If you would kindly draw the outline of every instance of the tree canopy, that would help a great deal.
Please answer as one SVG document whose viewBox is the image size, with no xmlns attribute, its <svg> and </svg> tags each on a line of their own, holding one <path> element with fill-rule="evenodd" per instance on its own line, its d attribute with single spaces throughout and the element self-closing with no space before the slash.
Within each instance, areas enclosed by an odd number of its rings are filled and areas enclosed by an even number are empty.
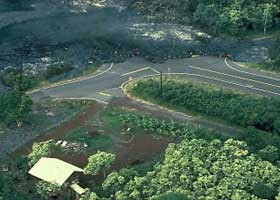
<svg viewBox="0 0 280 200">
<path fill-rule="evenodd" d="M 93 155 L 88 158 L 88 163 L 86 167 L 84 169 L 85 174 L 96 175 L 102 170 L 105 178 L 105 170 L 109 168 L 112 164 L 114 161 L 116 157 L 114 154 L 98 151 L 97 153 Z"/>
<path fill-rule="evenodd" d="M 164 161 L 160 164 L 155 165 L 154 170 L 149 172 L 144 177 L 136 177 L 127 183 L 123 190 L 119 190 L 116 194 L 116 199 L 142 199 L 157 198 L 163 194 L 170 192 L 176 193 L 176 195 L 182 194 L 190 199 L 245 199 L 257 200 L 258 199 L 271 199 L 277 196 L 280 184 L 280 169 L 273 165 L 269 162 L 261 160 L 254 155 L 249 155 L 246 143 L 230 139 L 224 142 L 218 140 L 214 140 L 210 143 L 203 140 L 193 139 L 195 140 L 185 140 L 180 144 L 170 144 L 166 151 Z"/>
<path fill-rule="evenodd" d="M 39 161 L 41 157 L 48 157 L 50 155 L 51 151 L 51 150 L 55 145 L 54 141 L 53 140 L 49 140 L 47 141 L 38 143 L 34 143 L 32 146 L 32 151 L 28 156 L 29 161 L 29 165 L 32 166 L 37 162 Z"/>
<path fill-rule="evenodd" d="M 18 126 L 21 126 L 24 121 L 27 121 L 30 115 L 32 110 L 32 106 L 33 102 L 32 102 L 31 98 L 24 93 L 16 90 L 13 90 L 8 92 L 1 96 L 0 97 L 0 108 L 1 112 L 0 113 L 0 122 L 1 122 L 7 125 L 10 125 L 16 122 Z"/>
<path fill-rule="evenodd" d="M 266 29 L 279 25 L 279 21 L 280 5 L 279 1 L 275 0 L 221 0 L 214 1 L 212 0 L 175 0 L 171 1 L 167 0 L 153 0 L 152 2 L 143 0 L 135 0 L 131 3 L 131 7 L 153 18 L 163 21 L 169 21 L 192 24 L 198 26 L 203 29 L 211 32 L 215 34 L 226 33 L 232 35 L 237 35 L 241 36 L 245 31 L 252 30 L 264 31 Z"/>
</svg>

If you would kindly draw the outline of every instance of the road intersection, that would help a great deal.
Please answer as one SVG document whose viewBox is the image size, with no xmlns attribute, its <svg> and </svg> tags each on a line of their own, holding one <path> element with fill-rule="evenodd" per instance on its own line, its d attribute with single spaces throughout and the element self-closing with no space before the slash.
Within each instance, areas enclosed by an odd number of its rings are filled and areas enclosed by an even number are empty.
<svg viewBox="0 0 280 200">
<path fill-rule="evenodd" d="M 236 63 L 223 58 L 209 57 L 196 57 L 184 59 L 180 59 L 168 60 L 163 63 L 152 63 L 142 58 L 134 57 L 122 63 L 104 65 L 101 69 L 100 73 L 89 77 L 84 77 L 54 85 L 48 88 L 44 88 L 31 93 L 32 98 L 36 100 L 37 99 L 46 96 L 65 99 L 91 99 L 99 101 L 103 103 L 108 103 L 113 97 L 123 97 L 124 95 L 120 88 L 123 83 L 130 79 L 159 75 L 160 70 L 166 75 L 178 76 L 196 81 L 219 85 L 223 87 L 235 89 L 249 93 L 273 97 L 280 97 L 280 77 L 255 70 L 241 67 Z"/>
</svg>

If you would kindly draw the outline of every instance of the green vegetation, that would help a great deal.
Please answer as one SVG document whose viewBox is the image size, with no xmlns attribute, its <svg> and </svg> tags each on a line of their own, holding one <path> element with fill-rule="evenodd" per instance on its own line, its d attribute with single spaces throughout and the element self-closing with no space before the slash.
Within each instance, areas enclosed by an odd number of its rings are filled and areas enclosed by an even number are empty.
<svg viewBox="0 0 280 200">
<path fill-rule="evenodd" d="M 109 129 L 114 131 L 114 133 L 120 132 L 121 130 L 121 121 L 119 117 L 118 118 L 119 113 L 120 115 L 119 110 L 112 109 L 110 110 L 105 110 L 104 112 L 100 113 L 100 117 L 105 126 Z"/>
<path fill-rule="evenodd" d="M 103 151 L 112 149 L 112 139 L 111 137 L 107 135 L 103 135 L 96 133 L 90 133 L 88 129 L 84 127 L 81 127 L 73 130 L 64 137 L 64 141 L 65 140 L 69 142 L 75 142 L 88 145 L 87 150 L 91 152 L 101 150 Z"/>
<path fill-rule="evenodd" d="M 26 171 L 27 167 L 22 167 L 21 157 L 15 161 L 8 159 L 6 159 L 0 158 L 0 191 L 0 199 L 3 200 L 26 200 L 37 199 L 36 195 L 34 195 L 34 191 L 33 188 L 35 187 L 33 182 L 27 180 Z M 24 163 L 24 166 L 28 165 Z"/>
<path fill-rule="evenodd" d="M 257 69 L 261 69 L 274 72 L 280 72 L 280 37 L 279 37 L 274 40 L 273 41 L 273 45 L 269 48 L 269 52 L 270 60 L 265 61 L 258 63 L 252 63 L 246 64 L 250 67 L 257 68 Z"/>
<path fill-rule="evenodd" d="M 92 189 L 87 191 L 80 199 L 91 199 L 95 200 L 102 199 L 114 198 L 118 200 L 149 199 L 157 200 L 162 199 L 239 199 L 273 199 L 277 196 L 280 185 L 280 169 L 269 162 L 277 163 L 279 157 L 280 137 L 275 134 L 268 138 L 263 132 L 252 129 L 248 129 L 239 134 L 234 136 L 238 140 L 228 139 L 233 136 L 196 127 L 192 125 L 175 123 L 176 122 L 162 120 L 143 115 L 134 111 L 121 110 L 109 108 L 106 112 L 101 114 L 103 120 L 105 119 L 109 126 L 121 130 L 125 127 L 133 130 L 128 134 L 134 134 L 136 130 L 143 130 L 142 132 L 177 138 L 182 141 L 177 144 L 170 144 L 165 153 L 164 157 L 151 162 L 151 166 L 146 167 L 134 166 L 129 166 L 118 171 L 113 171 L 106 178 L 106 173 L 116 158 L 114 154 L 102 152 L 98 152 L 88 158 L 88 163 L 85 168 L 85 174 L 98 175 L 101 171 L 106 179 L 99 185 L 94 184 L 89 187 Z M 38 182 L 35 186 L 31 194 L 27 195 L 27 199 L 31 199 L 38 195 L 42 199 L 47 199 L 53 196 L 62 199 L 70 199 L 67 192 L 52 185 L 42 182 Z M 54 144 L 53 141 L 41 142 L 43 143 L 34 144 L 33 151 L 27 158 L 17 162 L 19 167 L 33 160 L 37 160 L 43 156 L 49 156 Z M 80 127 L 69 134 L 68 139 L 78 140 L 80 135 L 82 139 L 87 130 Z M 245 139 L 248 143 L 237 141 Z M 9 184 L 8 188 L 11 189 L 13 186 Z M 5 193 L 6 197 L 12 195 Z"/>
<path fill-rule="evenodd" d="M 145 80 L 139 81 L 129 88 L 129 91 L 136 96 L 156 103 L 161 105 L 165 105 L 176 109 L 183 112 L 190 111 L 201 114 L 201 115 L 214 117 L 218 119 L 224 120 L 230 123 L 244 127 L 254 126 L 255 128 L 269 132 L 280 133 L 280 101 L 277 99 L 263 97 L 240 93 L 231 90 L 199 84 L 195 84 L 190 82 L 175 80 L 165 80 L 163 88 L 163 94 L 161 95 L 160 83 L 158 79 L 149 79 Z"/>
<path fill-rule="evenodd" d="M 109 168 L 112 164 L 116 158 L 117 157 L 113 154 L 99 151 L 97 153 L 93 155 L 88 158 L 88 163 L 86 167 L 84 168 L 84 172 L 85 174 L 96 175 L 102 170 L 105 179 L 106 175 L 106 171 L 105 170 Z"/>
<path fill-rule="evenodd" d="M 114 194 L 118 191 L 120 191 L 130 180 L 139 175 L 136 171 L 132 169 L 128 169 L 124 168 L 125 169 L 122 169 L 118 172 L 115 171 L 109 174 L 105 180 L 102 184 L 102 187 L 106 195 Z"/>
<path fill-rule="evenodd" d="M 254 155 L 248 154 L 246 143 L 230 139 L 223 143 L 218 140 L 214 140 L 210 143 L 203 140 L 185 140 L 178 144 L 170 144 L 166 150 L 165 157 L 163 162 L 155 166 L 153 170 L 142 177 L 136 177 L 128 182 L 123 189 L 118 191 L 115 195 L 117 199 L 126 200 L 156 198 L 167 192 L 175 192 L 186 196 L 190 199 L 271 199 L 275 197 L 279 188 L 280 174 L 280 170 L 269 162 L 265 162 L 259 159 Z M 261 185 L 263 186 L 263 190 L 257 190 Z M 269 189 L 269 195 L 265 189 Z"/>
<path fill-rule="evenodd" d="M 152 199 L 155 200 L 188 200 L 189 198 L 188 199 L 187 195 L 182 194 L 178 192 L 167 192 L 154 198 Z"/>
<path fill-rule="evenodd" d="M 141 0 L 135 0 L 131 3 L 130 7 L 146 15 L 150 18 L 161 21 L 182 23 L 185 24 L 192 24 L 212 33 L 217 34 L 225 33 L 230 35 L 239 36 L 243 36 L 250 31 L 256 31 L 263 32 L 265 28 L 267 30 L 273 27 L 279 26 L 280 2 L 275 0 L 271 1 L 250 0 L 244 1 L 239 0 L 235 1 L 231 0 L 222 0 L 218 1 L 206 0 L 201 1 L 193 0 L 187 0 L 183 1 L 179 0 L 170 1 L 166 0 L 155 0 L 152 2 Z"/>
<path fill-rule="evenodd" d="M 98 200 L 99 199 L 96 193 L 92 192 L 89 190 L 87 191 L 83 194 L 79 200 Z"/>
<path fill-rule="evenodd" d="M 280 72 L 280 68 L 276 65 L 275 65 L 270 61 L 262 61 L 264 62 L 252 63 L 244 63 L 246 67 L 255 68 L 259 70 L 264 70 L 268 72 L 278 72 L 276 73 Z"/>
<path fill-rule="evenodd" d="M 43 181 L 39 181 L 36 185 L 36 191 L 37 193 L 40 197 L 40 199 L 45 200 L 49 200 L 50 197 L 54 197 L 63 194 L 60 194 L 62 189 L 59 185 L 55 184 L 48 183 Z"/>
<path fill-rule="evenodd" d="M 280 37 L 279 37 L 274 41 L 273 45 L 270 50 L 270 56 L 272 60 L 271 66 L 272 64 L 273 69 L 275 69 L 279 71 L 280 71 Z"/>
<path fill-rule="evenodd" d="M 53 140 L 49 140 L 47 141 L 38 143 L 34 143 L 32 147 L 32 152 L 28 155 L 29 165 L 31 167 L 41 159 L 39 158 L 46 157 L 50 156 L 52 148 L 53 149 L 55 145 L 55 144 Z"/>
<path fill-rule="evenodd" d="M 164 120 L 160 120 L 155 118 L 148 117 L 144 115 L 140 115 L 136 113 L 130 112 L 120 112 L 119 117 L 120 118 L 123 125 L 130 127 L 143 129 L 145 131 L 149 133 L 158 134 L 164 136 L 172 137 L 189 138 L 206 138 L 210 140 L 214 139 L 218 137 L 222 139 L 222 135 L 214 131 L 212 131 L 196 127 L 196 126 L 189 124 L 179 124 L 172 121 L 169 122 Z"/>
<path fill-rule="evenodd" d="M 73 67 L 67 64 L 63 63 L 55 63 L 57 64 L 50 65 L 47 69 L 45 73 L 46 80 L 47 79 L 52 78 L 52 77 L 60 75 L 69 71 L 73 69 Z"/>
<path fill-rule="evenodd" d="M 32 89 L 36 87 L 42 83 L 47 81 L 54 77 L 61 75 L 70 71 L 74 68 L 72 66 L 62 63 L 55 63 L 49 66 L 48 66 L 46 70 L 42 72 L 34 72 L 32 68 L 28 67 L 19 68 L 15 68 L 9 67 L 4 69 L 1 74 L 1 78 L 3 81 L 3 83 L 13 89 L 22 91 L 26 91 Z"/>
<path fill-rule="evenodd" d="M 41 77 L 38 76 L 31 73 L 21 72 L 21 69 L 15 68 L 6 68 L 2 73 L 2 77 L 4 84 L 5 84 L 11 88 L 17 90 L 25 91 L 34 87 L 38 85 L 41 80 Z"/>
<path fill-rule="evenodd" d="M 230 138 L 234 138 L 238 140 L 245 141 L 247 144 L 251 153 L 257 154 L 263 159 L 275 163 L 279 160 L 280 156 L 280 136 L 277 134 L 273 134 L 260 131 L 254 128 L 250 128 L 244 129 L 237 133 L 237 135 L 231 135 L 226 133 L 222 133 L 214 131 L 207 129 L 200 128 L 190 124 L 179 124 L 172 121 L 167 121 L 149 117 L 135 112 L 113 111 L 115 118 L 119 118 L 123 126 L 130 127 L 134 129 L 144 129 L 147 133 L 158 134 L 164 136 L 179 138 L 184 139 L 202 139 L 207 141 L 211 141 L 215 139 L 219 139 L 224 141 Z"/>
<path fill-rule="evenodd" d="M 85 76 L 93 74 L 97 72 L 99 67 L 102 65 L 95 63 L 97 65 L 90 65 L 85 67 L 87 68 L 83 71 L 83 75 Z"/>
<path fill-rule="evenodd" d="M 1 109 L 0 116 L 0 123 L 2 123 L 6 125 L 11 125 L 16 123 L 18 127 L 21 127 L 23 123 L 29 120 L 32 112 L 32 105 L 33 103 L 29 96 L 28 97 L 25 93 L 18 91 L 14 90 L 8 92 L 1 96 L 0 97 L 0 111 Z"/>
<path fill-rule="evenodd" d="M 6 154 L 6 153 L 10 153 L 16 149 L 27 143 L 35 137 L 43 135 L 47 133 L 52 129 L 71 119 L 80 112 L 83 111 L 90 106 L 94 105 L 96 103 L 93 101 L 80 100 L 75 101 L 69 100 L 62 100 L 46 99 L 40 102 L 35 102 L 32 106 L 32 112 L 28 113 L 25 118 L 21 127 L 17 127 L 15 121 L 9 125 L 5 124 L 2 120 L 3 119 L 7 120 L 7 115 L 4 115 L 4 111 L 9 108 L 8 106 L 4 106 L 3 113 L 1 109 L 0 116 L 4 116 L 0 121 L 0 132 L 1 148 L 5 150 L 0 152 L 0 157 Z M 10 101 L 9 104 L 14 102 Z M 14 109 L 16 107 L 10 107 Z"/>
</svg>

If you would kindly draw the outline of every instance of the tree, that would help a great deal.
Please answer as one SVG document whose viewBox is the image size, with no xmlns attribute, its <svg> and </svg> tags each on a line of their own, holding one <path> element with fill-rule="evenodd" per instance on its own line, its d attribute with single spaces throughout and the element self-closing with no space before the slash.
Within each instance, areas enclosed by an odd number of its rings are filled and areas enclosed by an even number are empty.
<svg viewBox="0 0 280 200">
<path fill-rule="evenodd" d="M 2 75 L 2 77 L 4 84 L 15 90 L 25 91 L 32 88 L 38 84 L 40 80 L 40 76 L 39 75 L 35 75 L 32 73 L 27 71 L 33 71 L 31 70 L 27 70 L 25 73 L 25 70 L 24 69 L 20 70 L 22 69 L 7 67 L 9 68 L 4 69 Z"/>
<path fill-rule="evenodd" d="M 102 170 L 105 179 L 106 175 L 105 170 L 109 168 L 112 164 L 114 161 L 116 157 L 114 154 L 98 151 L 97 153 L 93 155 L 88 158 L 88 163 L 86 167 L 84 168 L 84 172 L 85 174 L 96 175 Z"/>
<path fill-rule="evenodd" d="M 37 194 L 42 198 L 40 199 L 48 200 L 53 197 L 54 197 L 58 196 L 61 191 L 61 187 L 59 185 L 45 182 L 43 181 L 39 181 L 36 185 L 36 190 Z"/>
<path fill-rule="evenodd" d="M 144 0 L 135 0 L 132 4 L 134 9 L 141 12 L 150 18 L 161 21 L 174 22 L 186 24 L 194 23 L 192 24 L 206 31 L 215 34 L 227 33 L 227 34 L 235 36 L 241 36 L 245 31 L 252 30 L 263 31 L 280 23 L 278 18 L 280 7 L 279 2 L 274 0 L 272 1 L 244 0 L 219 0 L 215 1 L 211 0 L 185 0 L 181 1 L 177 0 L 170 1 L 166 0 L 155 0 L 151 2 Z"/>
<path fill-rule="evenodd" d="M 48 157 L 50 154 L 52 149 L 55 145 L 54 141 L 53 140 L 49 140 L 47 141 L 38 143 L 34 143 L 32 146 L 32 151 L 28 156 L 29 162 L 29 166 L 33 166 L 35 163 L 39 161 L 41 157 Z"/>
<path fill-rule="evenodd" d="M 259 182 L 255 185 L 254 185 L 253 189 L 253 193 L 257 196 L 263 199 L 274 199 L 277 194 L 277 188 L 276 188 L 272 185 L 265 184 L 261 182 Z"/>
<path fill-rule="evenodd" d="M 122 169 L 118 172 L 113 172 L 108 175 L 102 184 L 102 187 L 106 194 L 110 195 L 114 195 L 117 191 L 121 190 L 127 182 L 139 174 L 135 170 L 131 169 L 128 169 L 124 168 L 125 169 Z"/>
<path fill-rule="evenodd" d="M 33 102 L 32 102 L 31 98 L 24 93 L 19 91 L 13 90 L 12 90 L 0 97 L 0 109 L 1 111 L 0 116 L 0 120 L 5 123 L 3 124 L 9 125 L 13 123 L 16 123 L 18 127 L 21 127 L 24 121 L 26 121 L 31 114 L 32 110 L 32 106 Z"/>
<path fill-rule="evenodd" d="M 273 163 L 275 163 L 279 158 L 278 148 L 275 147 L 271 145 L 266 146 L 264 149 L 262 149 L 260 150 L 258 154 L 263 160 L 267 160 Z"/>
<path fill-rule="evenodd" d="M 151 199 L 154 200 L 187 200 L 189 199 L 187 195 L 176 192 L 167 192 L 165 193 L 160 195 L 153 198 Z"/>
<path fill-rule="evenodd" d="M 179 194 L 186 194 L 191 199 L 229 199 L 240 200 L 242 199 L 255 200 L 262 198 L 274 199 L 280 186 L 280 169 L 269 162 L 263 161 L 254 155 L 250 155 L 246 143 L 230 139 L 224 142 L 217 140 L 210 142 L 203 140 L 194 139 L 192 140 L 183 140 L 181 144 L 170 144 L 166 150 L 165 157 L 162 163 L 155 165 L 154 169 L 142 177 L 136 177 L 130 180 L 116 195 L 117 199 L 127 199 L 131 200 L 148 199 L 152 197 L 156 197 L 160 194 L 175 196 Z M 167 194 L 171 191 L 175 191 L 176 194 Z"/>
<path fill-rule="evenodd" d="M 27 171 L 20 166 L 18 166 L 18 163 L 8 157 L 1 157 L 0 160 L 0 199 L 3 200 L 22 200 L 37 199 L 34 194 L 30 193 L 30 189 L 26 189 L 25 186 L 29 185 L 29 188 L 32 188 L 33 184 L 33 182 L 27 181 L 29 180 L 25 177 L 27 176 Z"/>
<path fill-rule="evenodd" d="M 280 68 L 280 37 L 278 37 L 274 42 L 271 48 L 269 49 L 270 57 L 272 60 L 273 64 L 275 68 Z"/>
<path fill-rule="evenodd" d="M 99 199 L 96 193 L 92 192 L 91 191 L 87 189 L 87 191 L 81 196 L 79 200 L 98 200 Z"/>
</svg>

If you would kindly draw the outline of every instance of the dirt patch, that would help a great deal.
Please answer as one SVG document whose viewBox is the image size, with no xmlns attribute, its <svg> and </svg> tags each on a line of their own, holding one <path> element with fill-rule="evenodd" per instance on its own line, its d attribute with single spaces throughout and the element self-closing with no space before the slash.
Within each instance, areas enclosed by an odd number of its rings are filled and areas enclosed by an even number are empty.
<svg viewBox="0 0 280 200">
<path fill-rule="evenodd" d="M 111 130 L 111 128 L 105 126 L 100 117 L 100 113 L 105 110 L 105 106 L 101 104 L 97 103 L 78 115 L 73 119 L 52 130 L 49 134 L 39 137 L 16 151 L 11 155 L 15 158 L 21 155 L 25 155 L 31 152 L 32 144 L 35 142 L 45 141 L 53 138 L 56 141 L 65 139 L 65 135 L 78 128 L 86 127 L 87 133 L 92 136 L 102 135 L 106 135 L 112 138 L 113 143 L 110 151 L 116 155 L 116 160 L 112 167 L 107 172 L 107 174 L 115 170 L 117 171 L 123 168 L 134 166 L 140 164 L 148 163 L 156 156 L 164 151 L 168 145 L 173 140 L 169 138 L 159 137 L 141 130 L 138 130 L 130 134 L 122 135 L 121 132 L 122 127 L 118 130 Z M 88 161 L 88 157 L 97 151 L 88 149 L 87 151 L 76 152 L 56 151 L 52 153 L 51 157 L 55 157 L 83 168 L 85 167 Z M 79 178 L 81 186 L 88 187 L 93 184 L 101 184 L 104 179 L 103 175 L 93 176 L 88 176 L 83 175 Z M 102 130 L 102 133 L 99 131 Z"/>
<path fill-rule="evenodd" d="M 80 114 L 79 114 L 73 119 L 62 124 L 62 125 L 55 128 L 48 134 L 41 136 L 38 137 L 22 147 L 16 150 L 11 156 L 15 158 L 20 155 L 25 155 L 31 152 L 33 142 L 37 142 L 44 141 L 52 139 L 56 141 L 62 138 L 66 134 L 70 131 L 74 129 L 83 125 L 89 118 L 93 116 L 104 108 L 104 105 L 97 103 L 95 103 L 95 104 Z"/>
<path fill-rule="evenodd" d="M 115 147 L 115 150 L 114 150 L 117 156 L 117 161 L 113 167 L 113 168 L 118 169 L 124 168 L 125 167 L 129 165 L 137 164 L 139 162 L 144 162 L 150 160 L 156 155 L 161 152 L 163 152 L 171 141 L 171 140 L 161 137 L 155 137 L 149 134 L 140 134 L 142 135 L 131 136 L 127 136 L 125 141 L 129 141 L 127 142 L 118 143 Z"/>
<path fill-rule="evenodd" d="M 125 136 L 123 142 L 117 143 L 114 144 L 113 152 L 116 156 L 116 160 L 112 167 L 108 171 L 107 169 L 107 174 L 113 171 L 117 171 L 123 168 L 140 164 L 145 163 L 151 160 L 158 154 L 164 151 L 167 147 L 171 140 L 161 137 L 157 138 L 149 134 L 145 134 L 141 135 L 133 136 L 133 140 L 130 140 L 132 136 Z M 67 162 L 83 168 L 85 167 L 88 161 L 88 157 L 95 153 L 75 153 L 77 154 L 56 152 L 57 153 L 53 153 L 52 157 L 58 158 Z M 89 187 L 93 182 L 96 184 L 100 184 L 103 182 L 104 178 L 102 174 L 95 176 L 85 175 L 81 175 L 79 179 L 81 185 L 85 187 Z M 128 140 L 130 142 L 124 142 Z"/>
</svg>

